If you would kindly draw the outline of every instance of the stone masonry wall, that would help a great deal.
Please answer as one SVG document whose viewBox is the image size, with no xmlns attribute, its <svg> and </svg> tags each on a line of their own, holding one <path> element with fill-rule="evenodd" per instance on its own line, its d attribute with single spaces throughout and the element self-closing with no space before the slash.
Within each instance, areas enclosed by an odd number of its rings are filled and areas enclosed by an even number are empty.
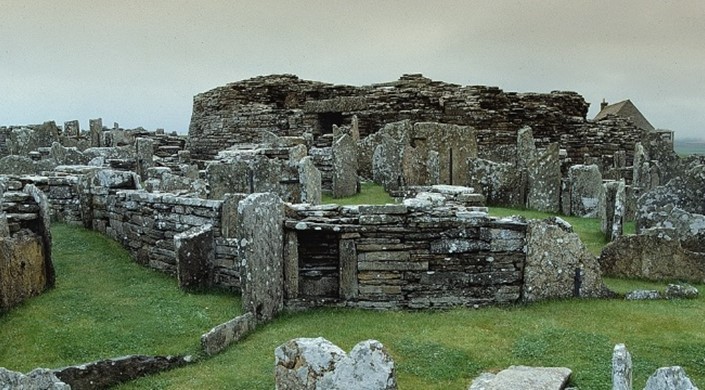
<svg viewBox="0 0 705 390">
<path fill-rule="evenodd" d="M 404 75 L 398 81 L 357 87 L 302 80 L 292 75 L 273 75 L 252 78 L 222 86 L 195 96 L 187 146 L 195 159 L 206 160 L 212 159 L 218 151 L 238 143 L 248 143 L 257 140 L 262 129 L 280 135 L 301 135 L 308 132 L 316 138 L 331 132 L 332 125 L 350 125 L 353 116 L 357 116 L 360 136 L 364 137 L 381 129 L 385 124 L 407 119 L 413 122 L 436 122 L 471 126 L 478 130 L 477 141 L 481 158 L 503 161 L 513 155 L 517 131 L 524 126 L 532 126 L 538 148 L 545 148 L 551 143 L 559 143 L 573 163 L 582 163 L 586 155 L 598 159 L 624 149 L 627 154 L 627 163 L 631 163 L 634 145 L 641 137 L 643 131 L 627 121 L 612 117 L 596 122 L 585 119 L 589 104 L 576 92 L 526 93 L 506 92 L 496 87 L 478 86 L 464 86 L 432 80 L 419 75 Z"/>
<path fill-rule="evenodd" d="M 449 206 L 430 208 L 409 207 L 399 204 L 380 206 L 321 206 L 291 205 L 288 212 L 289 218 L 285 223 L 288 239 L 285 252 L 286 297 L 290 306 L 305 305 L 344 301 L 347 306 L 370 308 L 442 308 L 461 305 L 468 306 L 515 302 L 519 300 L 523 281 L 523 266 L 526 258 L 525 247 L 526 223 L 491 218 L 480 208 Z"/>
<path fill-rule="evenodd" d="M 234 241 L 224 238 L 221 232 L 221 223 L 222 201 L 180 197 L 168 194 L 154 194 L 138 191 L 124 190 L 108 195 L 106 201 L 107 209 L 106 234 L 120 243 L 131 252 L 138 262 L 171 274 L 176 274 L 176 256 L 173 236 L 195 227 L 200 227 L 208 224 L 212 225 L 215 244 L 215 254 L 213 264 L 214 285 L 229 288 L 238 289 L 240 285 L 239 270 L 236 260 L 236 247 Z"/>
</svg>

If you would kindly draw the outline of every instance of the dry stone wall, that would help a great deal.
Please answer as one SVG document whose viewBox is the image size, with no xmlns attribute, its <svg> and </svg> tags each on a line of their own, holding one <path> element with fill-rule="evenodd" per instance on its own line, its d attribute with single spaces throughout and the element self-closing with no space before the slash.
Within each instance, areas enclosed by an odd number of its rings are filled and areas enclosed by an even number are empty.
<svg viewBox="0 0 705 390">
<path fill-rule="evenodd" d="M 300 79 L 292 75 L 273 75 L 257 77 L 233 83 L 194 96 L 192 119 L 189 129 L 189 147 L 195 159 L 211 160 L 219 150 L 235 144 L 256 142 L 262 129 L 281 135 L 301 135 L 307 132 L 317 138 L 332 131 L 332 125 L 350 125 L 356 116 L 360 134 L 363 138 L 381 129 L 385 124 L 407 119 L 413 122 L 436 122 L 474 127 L 478 132 L 479 158 L 515 163 L 511 158 L 516 152 L 515 138 L 519 129 L 527 125 L 532 126 L 538 147 L 545 148 L 551 143 L 559 143 L 573 163 L 583 163 L 585 155 L 600 158 L 605 154 L 610 161 L 618 151 L 627 151 L 627 164 L 631 164 L 634 144 L 640 140 L 643 131 L 628 121 L 610 116 L 596 123 L 586 119 L 588 105 L 581 96 L 573 92 L 555 91 L 547 94 L 506 92 L 496 87 L 478 86 L 464 86 L 432 80 L 419 75 L 404 75 L 397 81 L 366 86 L 337 85 Z"/>
</svg>

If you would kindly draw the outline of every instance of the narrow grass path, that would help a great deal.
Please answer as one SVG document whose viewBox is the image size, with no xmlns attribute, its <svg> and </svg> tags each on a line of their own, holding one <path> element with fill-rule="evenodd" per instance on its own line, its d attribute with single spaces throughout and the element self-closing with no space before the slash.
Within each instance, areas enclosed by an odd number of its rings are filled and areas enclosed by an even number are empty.
<svg viewBox="0 0 705 390">
<path fill-rule="evenodd" d="M 55 368 L 130 354 L 171 355 L 198 352 L 200 335 L 212 327 L 235 316 L 241 307 L 239 298 L 227 293 L 188 294 L 180 291 L 174 278 L 145 268 L 134 263 L 127 252 L 116 243 L 98 233 L 66 225 L 52 226 L 53 244 L 53 259 L 56 271 L 56 287 L 45 293 L 0 316 L 0 366 L 10 369 L 25 372 L 37 367 Z"/>
</svg>

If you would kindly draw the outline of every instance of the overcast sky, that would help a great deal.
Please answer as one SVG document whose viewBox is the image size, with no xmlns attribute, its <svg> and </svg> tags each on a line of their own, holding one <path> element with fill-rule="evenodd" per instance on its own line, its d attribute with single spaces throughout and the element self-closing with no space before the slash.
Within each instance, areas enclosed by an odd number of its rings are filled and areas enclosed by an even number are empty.
<svg viewBox="0 0 705 390">
<path fill-rule="evenodd" d="M 507 91 L 529 92 L 578 91 L 591 105 L 589 117 L 594 117 L 603 98 L 612 103 L 630 98 L 655 127 L 675 130 L 677 137 L 705 136 L 705 0 L 654 1 L 565 1 L 445 1 L 439 0 L 347 1 L 119 0 L 0 0 L 0 125 L 22 124 L 79 119 L 85 129 L 90 118 L 102 117 L 106 126 L 118 121 L 122 127 L 164 128 L 185 133 L 189 126 L 193 95 L 227 83 L 269 73 L 292 73 L 306 79 L 345 84 L 360 85 L 397 80 L 403 73 L 421 73 L 433 79 L 467 85 L 495 85 Z"/>
</svg>

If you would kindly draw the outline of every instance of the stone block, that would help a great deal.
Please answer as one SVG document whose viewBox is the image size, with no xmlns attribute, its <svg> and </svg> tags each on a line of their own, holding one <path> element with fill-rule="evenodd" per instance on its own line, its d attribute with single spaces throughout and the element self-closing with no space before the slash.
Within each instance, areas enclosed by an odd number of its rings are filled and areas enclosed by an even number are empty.
<svg viewBox="0 0 705 390">
<path fill-rule="evenodd" d="M 632 378 L 633 372 L 631 355 L 626 348 L 624 344 L 618 344 L 614 346 L 612 361 L 612 378 L 613 390 L 632 390 Z"/>
<path fill-rule="evenodd" d="M 332 150 L 333 170 L 332 184 L 333 198 L 339 198 L 353 196 L 359 191 L 359 181 L 357 173 L 358 167 L 358 160 L 357 145 L 350 135 L 345 134 L 333 142 Z"/>
<path fill-rule="evenodd" d="M 575 165 L 570 167 L 568 174 L 571 186 L 570 191 L 570 203 L 571 215 L 588 218 L 595 218 L 599 217 L 600 203 L 600 199 L 604 198 L 604 188 L 602 184 L 602 177 L 597 165 Z"/>
<path fill-rule="evenodd" d="M 174 244 L 176 257 L 177 273 L 180 288 L 185 289 L 193 289 L 198 290 L 207 288 L 212 285 L 212 281 L 213 265 L 215 254 L 213 231 L 212 225 L 206 224 L 201 226 L 196 227 L 174 236 Z"/>
<path fill-rule="evenodd" d="M 245 310 L 253 313 L 258 322 L 266 322 L 272 319 L 283 309 L 284 277 L 283 265 L 284 235 L 283 223 L 284 219 L 284 207 L 280 197 L 270 193 L 256 193 L 250 195 L 239 203 L 237 223 L 237 237 L 239 244 L 239 257 L 241 261 L 241 280 L 243 305 Z"/>
<path fill-rule="evenodd" d="M 254 316 L 248 312 L 213 328 L 205 334 L 201 336 L 201 346 L 206 355 L 211 356 L 216 354 L 224 350 L 233 343 L 238 341 L 254 330 L 256 326 L 256 322 Z"/>
</svg>

